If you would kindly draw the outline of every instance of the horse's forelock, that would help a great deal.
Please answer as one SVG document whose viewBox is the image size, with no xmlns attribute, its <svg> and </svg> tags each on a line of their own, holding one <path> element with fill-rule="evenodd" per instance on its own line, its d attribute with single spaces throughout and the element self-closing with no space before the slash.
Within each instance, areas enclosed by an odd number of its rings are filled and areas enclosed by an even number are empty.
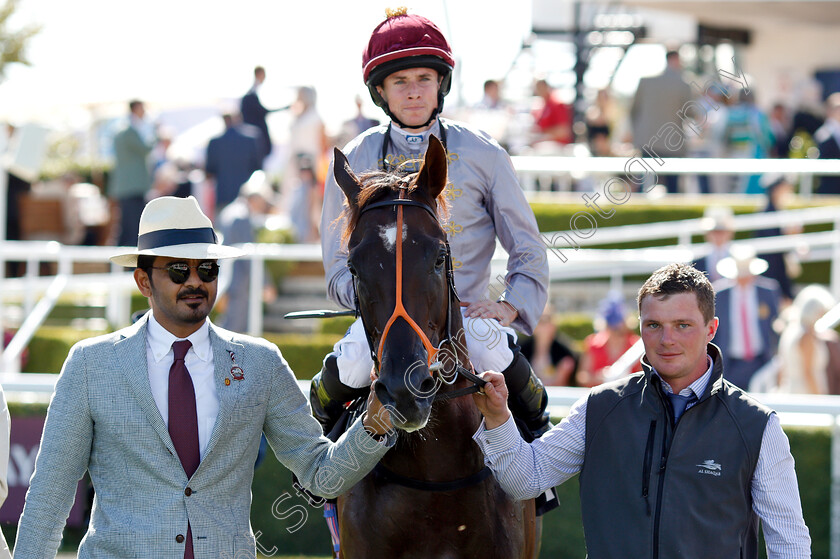
<svg viewBox="0 0 840 559">
<path fill-rule="evenodd" d="M 342 243 L 346 244 L 358 224 L 361 213 L 366 206 L 379 200 L 390 192 L 397 192 L 408 182 L 408 194 L 414 193 L 417 188 L 418 173 L 388 172 L 378 170 L 364 173 L 359 176 L 361 187 L 358 197 L 357 204 L 353 205 L 346 203 L 340 218 L 343 218 L 345 225 L 342 235 Z M 427 196 L 421 196 L 421 201 L 431 206 L 437 213 L 440 221 L 446 220 L 449 213 L 449 205 L 443 191 L 434 200 Z"/>
</svg>

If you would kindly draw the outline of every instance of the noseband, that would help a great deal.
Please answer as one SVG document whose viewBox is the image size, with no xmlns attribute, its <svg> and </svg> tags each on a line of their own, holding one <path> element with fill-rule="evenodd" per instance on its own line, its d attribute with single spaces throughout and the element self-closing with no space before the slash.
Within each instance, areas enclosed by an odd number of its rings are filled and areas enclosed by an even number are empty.
<svg viewBox="0 0 840 559">
<path fill-rule="evenodd" d="M 430 373 L 434 378 L 434 373 L 444 368 L 444 362 L 437 360 L 442 346 L 447 343 L 454 348 L 451 315 L 454 305 L 458 304 L 459 300 L 455 287 L 449 242 L 445 240 L 446 256 L 445 261 L 448 293 L 446 319 L 446 336 L 440 341 L 438 348 L 434 346 L 425 333 L 407 312 L 403 304 L 403 263 L 402 250 L 403 206 L 419 207 L 427 212 L 439 223 L 436 213 L 430 206 L 422 202 L 405 198 L 407 186 L 401 186 L 398 199 L 376 202 L 364 207 L 359 214 L 378 208 L 394 208 L 397 214 L 396 235 L 396 301 L 394 310 L 386 324 L 381 337 L 378 350 L 375 350 L 370 331 L 360 311 L 357 283 L 358 278 L 354 276 L 354 282 L 357 314 L 362 317 L 362 322 L 373 360 L 377 369 L 377 377 L 387 335 L 391 327 L 398 318 L 404 319 L 420 338 L 427 352 L 427 363 Z M 473 382 L 472 386 L 445 393 L 436 392 L 435 401 L 453 398 L 480 391 L 486 382 L 461 364 L 456 350 L 452 355 L 456 363 L 455 372 L 449 381 L 445 375 L 438 375 L 439 380 L 447 384 L 453 384 L 459 374 Z"/>
</svg>

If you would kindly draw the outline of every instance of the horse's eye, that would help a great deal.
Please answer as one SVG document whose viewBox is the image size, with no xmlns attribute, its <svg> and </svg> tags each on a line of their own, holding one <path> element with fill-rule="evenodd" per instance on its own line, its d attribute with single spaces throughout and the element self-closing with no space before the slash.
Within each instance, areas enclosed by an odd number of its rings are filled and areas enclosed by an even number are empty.
<svg viewBox="0 0 840 559">
<path fill-rule="evenodd" d="M 347 265 L 347 267 L 352 276 L 357 276 L 356 270 L 352 264 L 352 263 L 348 262 Z"/>
<path fill-rule="evenodd" d="M 438 270 L 442 269 L 445 265 L 446 261 L 446 253 L 442 251 L 438 255 L 437 259 L 435 263 L 435 268 Z"/>
</svg>

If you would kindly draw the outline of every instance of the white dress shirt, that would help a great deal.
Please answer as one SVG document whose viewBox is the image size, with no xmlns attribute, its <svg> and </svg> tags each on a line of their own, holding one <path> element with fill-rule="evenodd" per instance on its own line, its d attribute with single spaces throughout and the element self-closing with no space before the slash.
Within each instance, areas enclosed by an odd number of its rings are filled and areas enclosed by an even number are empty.
<svg viewBox="0 0 840 559">
<path fill-rule="evenodd" d="M 523 441 L 511 416 L 505 424 L 487 431 L 483 420 L 473 438 L 485 454 L 485 461 L 504 490 L 515 499 L 532 498 L 579 473 L 584 463 L 587 395 L 573 405 L 568 416 L 544 435 L 530 444 Z M 803 519 L 793 459 L 788 440 L 781 427 L 777 416 L 774 412 L 769 418 L 763 434 L 761 448 L 751 484 L 751 492 L 754 510 L 761 520 L 768 552 L 768 559 L 804 559 L 810 557 L 810 536 Z M 702 395 L 711 376 L 711 365 L 705 374 L 679 393 Z M 669 385 L 663 382 L 665 392 L 672 392 Z"/>
<path fill-rule="evenodd" d="M 192 380 L 196 397 L 196 407 L 198 424 L 200 456 L 202 460 L 219 412 L 219 400 L 214 378 L 214 360 L 209 335 L 209 324 L 206 320 L 201 327 L 187 338 L 192 344 L 185 357 L 185 364 Z M 174 360 L 173 343 L 182 339 L 175 336 L 159 324 L 151 311 L 148 323 L 146 343 L 148 370 L 152 394 L 163 419 L 168 429 L 168 384 L 169 372 Z"/>
</svg>

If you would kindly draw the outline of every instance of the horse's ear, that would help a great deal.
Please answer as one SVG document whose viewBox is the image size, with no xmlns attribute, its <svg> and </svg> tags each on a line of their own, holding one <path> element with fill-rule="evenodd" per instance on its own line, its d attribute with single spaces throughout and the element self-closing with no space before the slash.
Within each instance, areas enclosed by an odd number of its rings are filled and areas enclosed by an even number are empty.
<svg viewBox="0 0 840 559">
<path fill-rule="evenodd" d="M 348 161 L 345 155 L 338 148 L 334 148 L 334 174 L 336 181 L 346 196 L 350 206 L 356 206 L 358 202 L 358 196 L 361 189 L 361 186 L 357 178 L 351 169 Z"/>
<path fill-rule="evenodd" d="M 436 136 L 430 134 L 429 142 L 424 161 L 419 173 L 418 181 L 418 185 L 423 185 L 427 190 L 433 200 L 443 191 L 447 183 L 447 178 L 448 162 L 446 153 L 442 143 Z"/>
</svg>

